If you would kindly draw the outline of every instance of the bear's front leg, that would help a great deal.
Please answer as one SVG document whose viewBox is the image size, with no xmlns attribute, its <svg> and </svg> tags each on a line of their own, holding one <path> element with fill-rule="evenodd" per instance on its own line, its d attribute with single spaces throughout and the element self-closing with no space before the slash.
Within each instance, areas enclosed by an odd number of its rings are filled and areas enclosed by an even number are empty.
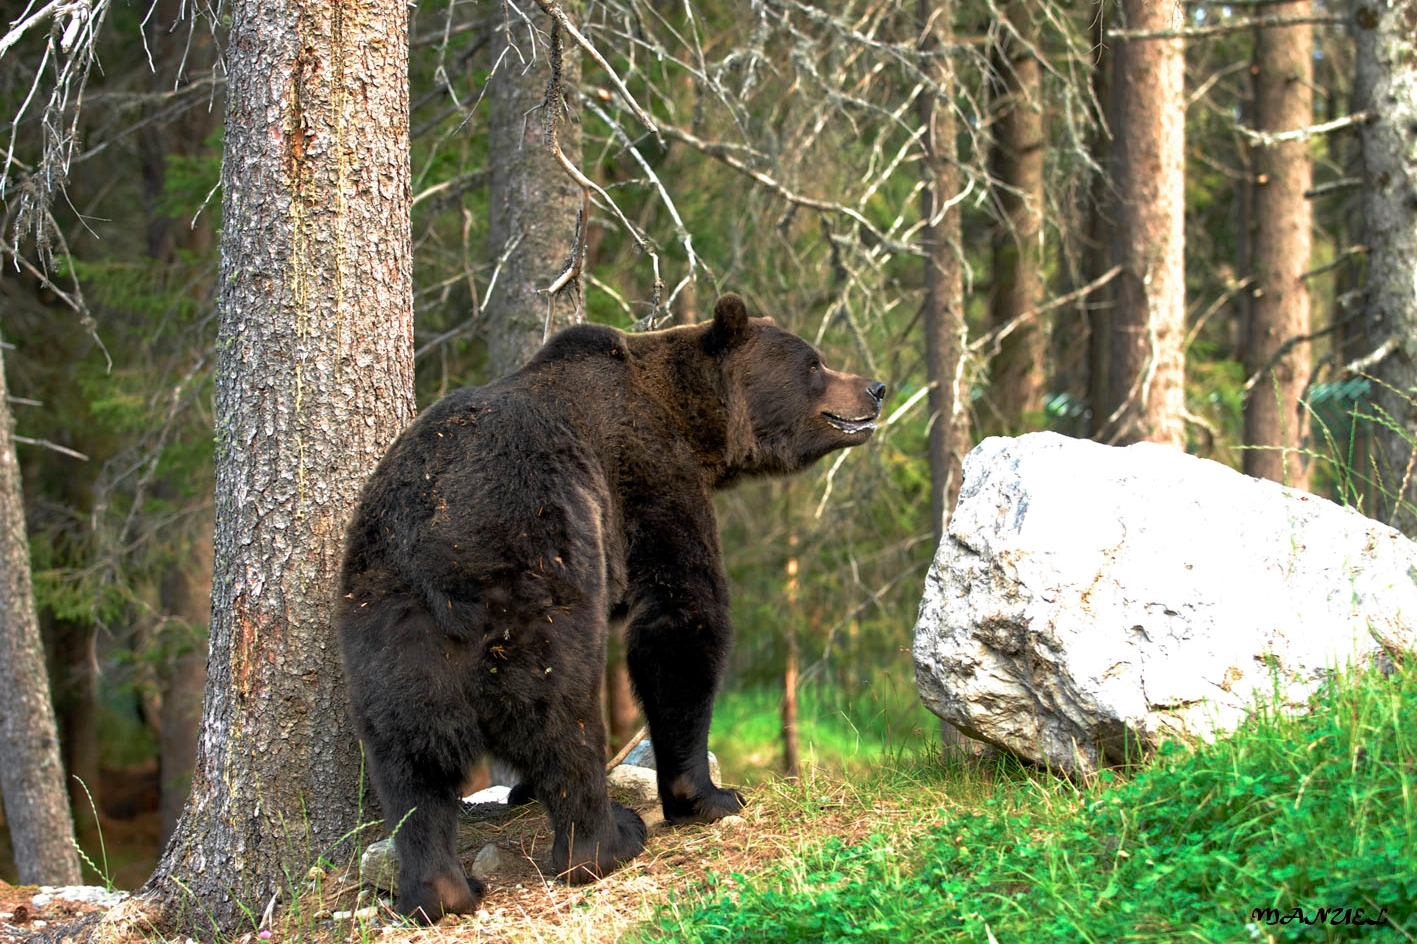
<svg viewBox="0 0 1417 944">
<path fill-rule="evenodd" d="M 636 567 L 634 616 L 627 631 L 627 660 L 631 680 L 644 708 L 655 753 L 658 785 L 666 821 L 675 824 L 711 822 L 740 811 L 745 801 L 737 791 L 716 786 L 709 777 L 708 736 L 715 695 L 731 649 L 732 634 L 726 585 L 715 553 L 711 560 L 685 560 L 676 565 L 676 556 L 665 548 L 652 564 Z"/>
</svg>

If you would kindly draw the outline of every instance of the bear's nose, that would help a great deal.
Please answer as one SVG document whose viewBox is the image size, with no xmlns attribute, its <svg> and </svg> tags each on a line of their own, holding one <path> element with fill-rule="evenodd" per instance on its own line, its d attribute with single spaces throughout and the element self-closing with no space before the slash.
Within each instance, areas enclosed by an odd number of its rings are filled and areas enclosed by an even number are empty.
<svg viewBox="0 0 1417 944">
<path fill-rule="evenodd" d="M 886 387 L 884 383 L 877 381 L 870 381 L 866 388 L 869 395 L 876 401 L 878 405 L 883 402 L 886 394 Z"/>
</svg>

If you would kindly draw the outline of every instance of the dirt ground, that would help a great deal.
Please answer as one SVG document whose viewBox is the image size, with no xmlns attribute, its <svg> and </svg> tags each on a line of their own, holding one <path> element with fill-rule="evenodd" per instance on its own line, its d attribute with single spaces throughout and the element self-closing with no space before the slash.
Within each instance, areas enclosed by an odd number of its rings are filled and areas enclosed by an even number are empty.
<svg viewBox="0 0 1417 944">
<path fill-rule="evenodd" d="M 33 907 L 33 899 L 40 889 L 36 886 L 11 885 L 0 879 L 0 944 L 16 944 L 53 928 L 71 923 L 84 915 L 105 909 L 98 906 L 56 898 L 40 908 Z"/>
<path fill-rule="evenodd" d="M 635 804 L 650 827 L 645 853 L 598 883 L 573 888 L 548 878 L 541 870 L 553 836 L 539 804 L 513 810 L 479 811 L 466 817 L 460 827 L 460 850 L 466 867 L 487 845 L 495 845 L 503 862 L 487 881 L 488 893 L 478 914 L 447 918 L 432 928 L 409 927 L 392 913 L 388 897 L 362 888 L 352 872 L 310 873 L 294 905 L 283 901 L 260 927 L 234 935 L 226 944 L 332 944 L 377 938 L 383 944 L 537 944 L 614 942 L 661 906 L 701 889 L 710 872 L 715 875 L 714 894 L 731 893 L 740 874 L 756 872 L 801 847 L 830 835 L 853 840 L 896 819 L 917 826 L 918 810 L 900 808 L 894 798 L 859 796 L 849 780 L 828 779 L 810 786 L 773 780 L 753 788 L 742 816 L 707 826 L 672 828 L 663 823 L 656 810 Z M 16 944 L 32 935 L 52 936 L 55 927 L 97 909 L 57 901 L 38 913 L 28 904 L 36 889 L 0 885 L 0 944 Z M 118 926 L 98 939 L 133 944 L 154 939 L 131 901 L 109 913 Z"/>
</svg>

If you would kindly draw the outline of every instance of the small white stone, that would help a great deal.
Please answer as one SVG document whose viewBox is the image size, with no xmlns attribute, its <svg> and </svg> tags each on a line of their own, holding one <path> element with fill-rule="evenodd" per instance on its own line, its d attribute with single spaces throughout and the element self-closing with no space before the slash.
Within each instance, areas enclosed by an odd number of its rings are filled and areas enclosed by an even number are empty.
<svg viewBox="0 0 1417 944">
<path fill-rule="evenodd" d="M 503 785 L 494 785 L 464 797 L 463 802 L 469 804 L 506 803 L 511 787 Z"/>
<path fill-rule="evenodd" d="M 630 792 L 633 796 L 636 804 L 652 805 L 658 802 L 657 776 L 654 770 L 622 763 L 608 774 L 607 782 L 610 787 Z"/>
<path fill-rule="evenodd" d="M 37 894 L 32 897 L 32 906 L 37 909 L 43 908 L 56 899 L 60 899 L 96 905 L 106 908 L 114 907 L 130 896 L 127 891 L 112 891 L 99 886 L 76 886 L 41 886 Z"/>
<path fill-rule="evenodd" d="M 506 864 L 504 857 L 495 843 L 490 843 L 481 848 L 476 855 L 471 867 L 471 873 L 478 878 L 485 878 L 493 875 Z"/>
<path fill-rule="evenodd" d="M 388 892 L 395 892 L 399 865 L 398 855 L 392 839 L 384 839 L 368 845 L 360 858 L 360 878 L 361 884 Z"/>
<path fill-rule="evenodd" d="M 622 764 L 656 770 L 657 768 L 652 739 L 646 738 L 633 748 L 625 758 Z M 708 757 L 711 779 L 716 784 L 721 784 L 721 772 L 719 762 L 715 754 L 710 751 Z"/>
</svg>

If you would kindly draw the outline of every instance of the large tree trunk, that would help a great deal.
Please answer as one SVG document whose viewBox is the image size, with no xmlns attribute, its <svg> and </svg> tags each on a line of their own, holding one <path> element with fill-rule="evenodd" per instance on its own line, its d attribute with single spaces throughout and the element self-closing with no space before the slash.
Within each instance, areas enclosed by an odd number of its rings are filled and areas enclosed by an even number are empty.
<svg viewBox="0 0 1417 944">
<path fill-rule="evenodd" d="M 229 77 L 223 177 L 222 285 L 217 346 L 214 574 L 205 712 L 191 797 L 147 893 L 160 901 L 164 924 L 226 933 L 246 925 L 321 859 L 347 861 L 361 799 L 360 752 L 348 719 L 346 690 L 330 621 L 345 526 L 366 476 L 413 412 L 412 311 L 409 217 L 407 4 L 385 0 L 319 6 L 287 0 L 234 0 L 227 51 Z"/>
<path fill-rule="evenodd" d="M 1177 30 L 1182 20 L 1179 6 L 1170 0 L 1121 0 L 1119 26 L 1125 33 L 1115 40 L 1111 86 L 1114 179 L 1117 200 L 1112 245 L 1113 261 L 1122 268 L 1114 284 L 1115 307 L 1110 325 L 1108 400 L 1102 404 L 1101 439 L 1115 444 L 1147 440 L 1185 447 L 1184 361 L 1185 309 L 1184 266 L 1184 51 Z M 1127 33 L 1148 34 L 1143 38 L 1126 38 Z M 1170 31 L 1171 36 L 1159 37 L 1150 34 Z"/>
<path fill-rule="evenodd" d="M 989 164 L 999 218 L 992 238 L 993 266 L 990 306 L 991 328 L 1004 333 L 992 361 L 990 385 L 996 421 L 988 425 L 1003 433 L 1016 433 L 1041 426 L 1047 378 L 1048 333 L 1039 311 L 1044 299 L 1043 247 L 1044 157 L 1044 122 L 1041 95 L 1041 66 L 1034 54 L 1037 37 L 1029 4 L 1014 0 L 1003 9 L 1007 20 L 996 26 L 1000 38 L 991 56 L 994 127 Z"/>
<path fill-rule="evenodd" d="M 1309 416 L 1301 401 L 1308 378 L 1311 359 L 1309 343 L 1294 341 L 1310 332 L 1310 293 L 1304 277 L 1310 262 L 1312 214 L 1307 195 L 1312 176 L 1306 140 L 1259 143 L 1252 148 L 1252 263 L 1255 280 L 1249 311 L 1245 349 L 1247 375 L 1255 382 L 1245 405 L 1244 472 L 1299 488 L 1308 488 L 1307 461 L 1303 453 Z M 1254 67 L 1254 118 L 1258 132 L 1273 134 L 1305 127 L 1312 123 L 1313 27 L 1309 23 L 1258 28 Z M 1273 13 L 1298 20 L 1311 16 L 1311 0 L 1296 0 L 1273 8 Z"/>
<path fill-rule="evenodd" d="M 799 705 L 799 645 L 798 634 L 802 619 L 799 573 L 801 563 L 798 548 L 800 541 L 794 521 L 794 508 L 792 482 L 786 482 L 781 486 L 782 504 L 786 520 L 788 555 L 785 564 L 783 594 L 786 611 L 781 622 L 784 635 L 784 653 L 783 692 L 780 709 L 783 750 L 783 772 L 785 777 L 796 778 L 800 775 Z"/>
<path fill-rule="evenodd" d="M 0 789 L 20 882 L 24 884 L 77 884 L 80 880 L 80 866 L 74 839 L 74 827 L 65 787 L 55 718 L 50 698 L 43 649 L 35 610 L 19 468 L 13 437 L 13 424 L 0 352 L 0 756 Z"/>
<path fill-rule="evenodd" d="M 1414 445 L 1417 441 L 1417 290 L 1417 138 L 1417 57 L 1413 53 L 1413 24 L 1417 22 L 1417 0 L 1361 0 L 1354 5 L 1353 30 L 1356 47 L 1355 107 L 1373 115 L 1360 129 L 1364 176 L 1363 207 L 1368 251 L 1364 321 L 1371 354 L 1386 352 L 1371 370 L 1377 381 L 1372 396 L 1378 419 L 1372 424 L 1374 451 L 1367 512 L 1417 538 L 1417 514 L 1413 502 Z"/>
<path fill-rule="evenodd" d="M 1087 148 L 1101 170 L 1091 176 L 1085 199 L 1085 224 L 1082 264 L 1083 284 L 1091 284 L 1102 277 L 1112 265 L 1110 241 L 1111 219 L 1110 175 L 1105 172 L 1112 164 L 1112 152 L 1105 122 L 1097 121 L 1090 129 Z M 1088 363 L 1087 386 L 1089 435 L 1101 439 L 1113 398 L 1108 385 L 1110 377 L 1110 347 L 1115 290 L 1109 282 L 1080 299 L 1088 332 Z M 1092 94 L 1099 107 L 1105 109 L 1111 98 L 1111 71 L 1113 63 L 1110 44 L 1106 37 L 1113 6 L 1104 0 L 1097 0 L 1087 8 L 1092 12 L 1091 27 L 1093 57 L 1091 83 Z"/>
<path fill-rule="evenodd" d="M 552 298 L 546 291 L 569 263 L 576 242 L 578 214 L 584 205 L 583 193 L 550 151 L 545 131 L 548 120 L 554 123 L 556 141 L 567 160 L 579 168 L 582 157 L 579 120 L 570 120 L 561 100 L 547 103 L 554 62 L 559 64 L 560 86 L 573 98 L 580 81 L 579 48 L 567 37 L 555 44 L 549 41 L 551 22 L 533 0 L 507 0 L 507 23 L 498 29 L 493 53 L 501 61 L 489 83 L 489 202 L 490 210 L 489 251 L 497 273 L 495 283 L 485 299 L 483 319 L 491 377 L 505 375 L 528 361 L 549 334 L 583 318 L 583 290 L 578 279 Z M 574 18 L 579 12 L 579 3 L 561 3 L 562 10 Z M 529 33 L 528 20 L 538 29 L 534 39 Z"/>
<path fill-rule="evenodd" d="M 960 486 L 962 457 L 967 445 L 967 427 L 960 400 L 967 328 L 964 317 L 963 264 L 959 205 L 950 203 L 961 191 L 954 108 L 947 95 L 941 101 L 927 88 L 918 98 L 918 117 L 924 129 L 921 204 L 925 294 L 923 318 L 929 412 L 928 455 L 931 479 L 931 523 L 937 545 L 943 535 L 951 508 Z M 954 88 L 954 71 L 947 54 L 953 40 L 953 3 L 946 2 L 937 7 L 935 0 L 918 0 L 917 12 L 923 70 L 942 91 Z"/>
<path fill-rule="evenodd" d="M 940 100 L 927 88 L 918 99 L 918 117 L 924 130 L 921 197 L 922 241 L 925 248 L 923 322 L 930 416 L 927 443 L 931 480 L 931 524 L 936 547 L 943 538 L 962 480 L 961 466 L 968 439 L 967 424 L 961 403 L 967 332 L 964 316 L 963 261 L 959 204 L 950 202 L 961 192 L 955 112 L 948 92 L 954 88 L 955 74 L 947 53 L 953 42 L 954 3 L 949 0 L 918 0 L 917 13 L 923 70 L 945 94 Z M 947 722 L 940 721 L 941 746 L 971 749 L 978 745 Z"/>
</svg>

